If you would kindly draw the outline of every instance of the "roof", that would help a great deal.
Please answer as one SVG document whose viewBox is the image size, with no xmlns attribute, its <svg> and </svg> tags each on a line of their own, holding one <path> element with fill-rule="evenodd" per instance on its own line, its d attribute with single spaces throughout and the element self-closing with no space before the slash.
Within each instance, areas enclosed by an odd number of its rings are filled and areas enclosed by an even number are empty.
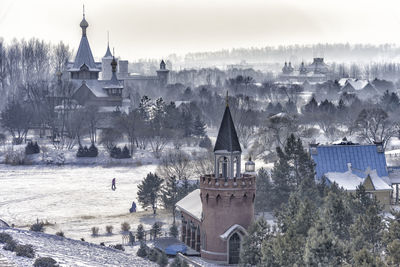
<svg viewBox="0 0 400 267">
<path fill-rule="evenodd" d="M 196 189 L 190 193 L 185 197 L 176 203 L 176 208 L 179 210 L 184 212 L 188 214 L 199 221 L 201 221 L 202 213 L 202 204 L 200 196 L 200 189 Z"/>
<path fill-rule="evenodd" d="M 364 174 L 367 176 L 364 178 L 359 177 L 359 175 L 351 170 L 344 172 L 330 172 L 325 174 L 325 175 L 329 182 L 333 183 L 334 181 L 339 187 L 343 187 L 346 190 L 355 191 L 360 184 L 364 184 L 367 180 L 368 174 L 375 189 L 376 190 L 381 191 L 388 190 L 392 190 L 391 186 L 388 185 L 382 178 L 378 176 L 376 170 L 373 170 Z"/>
<path fill-rule="evenodd" d="M 112 75 L 111 79 L 109 80 L 104 81 L 104 85 L 103 88 L 109 89 L 114 89 L 118 88 L 123 89 L 123 87 L 122 83 L 118 80 L 115 72 L 113 72 Z"/>
<path fill-rule="evenodd" d="M 220 236 L 221 239 L 225 241 L 226 240 L 228 239 L 230 235 L 237 231 L 241 232 L 242 235 L 246 235 L 248 234 L 245 228 L 238 224 L 234 224 L 227 230 L 222 234 Z"/>
<path fill-rule="evenodd" d="M 107 46 L 106 55 L 105 53 L 104 58 L 108 57 L 112 58 L 112 55 L 108 44 Z"/>
<path fill-rule="evenodd" d="M 187 247 L 184 243 L 173 237 L 166 237 L 162 238 L 157 238 L 154 242 L 154 247 L 159 250 L 164 252 L 168 255 L 175 255 L 178 253 L 186 253 L 187 249 Z"/>
<path fill-rule="evenodd" d="M 69 70 L 78 70 L 85 64 L 89 69 L 89 71 L 100 71 L 99 67 L 98 66 L 94 60 L 88 40 L 86 36 L 82 36 L 81 39 L 79 47 L 72 68 Z"/>
<path fill-rule="evenodd" d="M 225 110 L 221 124 L 219 130 L 214 150 L 215 151 L 221 150 L 231 152 L 238 151 L 242 152 L 233 121 L 230 110 L 228 104 L 225 109 Z"/>
<path fill-rule="evenodd" d="M 334 172 L 344 173 L 344 172 L 348 171 L 348 164 L 350 162 L 353 172 L 358 171 L 358 177 L 365 178 L 365 173 L 368 168 L 376 171 L 379 177 L 388 177 L 385 154 L 383 153 L 378 153 L 377 146 L 375 145 L 332 145 L 328 146 L 316 146 L 316 153 L 311 150 L 311 155 L 316 165 L 316 174 L 317 180 L 327 173 Z"/>
</svg>

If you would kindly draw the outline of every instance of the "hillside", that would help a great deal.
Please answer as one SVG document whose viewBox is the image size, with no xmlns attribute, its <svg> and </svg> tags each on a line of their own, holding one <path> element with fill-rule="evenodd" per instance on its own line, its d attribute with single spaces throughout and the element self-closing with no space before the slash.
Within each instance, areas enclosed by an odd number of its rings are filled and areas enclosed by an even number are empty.
<svg viewBox="0 0 400 267">
<path fill-rule="evenodd" d="M 158 266 L 158 265 L 138 257 L 135 255 L 110 248 L 70 239 L 48 234 L 28 231 L 24 230 L 8 228 L 0 228 L 0 232 L 4 232 L 12 235 L 13 239 L 22 244 L 32 244 L 37 255 L 34 257 L 52 257 L 62 266 L 91 266 L 89 267 L 100 266 Z M 14 263 L 14 265 L 24 267 L 33 265 L 34 259 L 18 257 L 12 252 L 1 250 L 1 252 L 10 263 Z"/>
</svg>

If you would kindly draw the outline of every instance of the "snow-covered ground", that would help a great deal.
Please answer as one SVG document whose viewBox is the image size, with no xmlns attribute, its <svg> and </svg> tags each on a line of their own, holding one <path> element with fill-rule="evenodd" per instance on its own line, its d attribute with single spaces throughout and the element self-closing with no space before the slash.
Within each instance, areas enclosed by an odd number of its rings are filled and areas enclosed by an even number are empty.
<svg viewBox="0 0 400 267">
<path fill-rule="evenodd" d="M 54 224 L 46 227 L 46 232 L 53 233 L 62 230 L 67 237 L 78 239 L 83 238 L 87 241 L 98 243 L 102 242 L 109 243 L 121 243 L 120 226 L 125 221 L 131 224 L 132 229 L 136 229 L 136 226 L 140 223 L 144 224 L 147 229 L 156 221 L 162 221 L 168 223 L 172 220 L 171 216 L 164 211 L 159 210 L 159 214 L 155 217 L 148 211 L 142 211 L 138 204 L 138 213 L 129 214 L 132 201 L 137 202 L 137 186 L 148 172 L 155 172 L 156 165 L 147 165 L 141 166 L 104 168 L 99 166 L 92 167 L 78 166 L 51 167 L 47 166 L 11 166 L 0 164 L 0 218 L 16 227 L 26 229 L 38 219 Z M 94 225 L 100 228 L 100 237 L 91 237 L 91 229 Z M 114 229 L 114 235 L 105 235 L 105 225 L 112 225 Z M 111 191 L 111 180 L 115 176 L 117 190 Z"/>
<path fill-rule="evenodd" d="M 10 234 L 19 244 L 31 244 L 35 251 L 36 257 L 53 257 L 61 266 L 88 267 L 109 267 L 113 266 L 117 267 L 144 266 L 158 266 L 157 264 L 141 258 L 132 253 L 123 252 L 118 250 L 85 242 L 78 241 L 47 234 L 17 229 L 5 228 L 0 228 L 0 232 L 4 232 Z M 9 262 L 21 267 L 32 266 L 35 259 L 21 257 L 17 257 L 15 252 L 5 251 L 0 248 L 2 253 Z"/>
</svg>

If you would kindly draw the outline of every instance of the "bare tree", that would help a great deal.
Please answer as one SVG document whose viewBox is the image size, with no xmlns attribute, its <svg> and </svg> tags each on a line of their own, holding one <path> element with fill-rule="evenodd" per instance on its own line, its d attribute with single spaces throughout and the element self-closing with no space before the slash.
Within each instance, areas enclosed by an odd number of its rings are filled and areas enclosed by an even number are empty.
<svg viewBox="0 0 400 267">
<path fill-rule="evenodd" d="M 26 137 L 27 134 L 31 125 L 32 119 L 32 111 L 27 104 L 13 100 L 8 103 L 5 109 L 1 113 L 1 123 L 4 128 L 10 132 L 13 137 L 13 142 L 17 144 L 21 144 Z"/>
<path fill-rule="evenodd" d="M 363 109 L 358 116 L 357 120 L 355 122 L 355 131 L 358 135 L 360 139 L 369 143 L 382 142 L 385 148 L 392 136 L 396 134 L 398 130 L 399 125 L 391 120 L 386 112 L 380 108 L 370 108 L 368 109 Z"/>
<path fill-rule="evenodd" d="M 184 152 L 179 150 L 170 150 L 161 157 L 161 161 L 157 172 L 163 177 L 175 177 L 179 180 L 189 179 L 192 175 L 191 164 L 190 156 Z"/>
</svg>

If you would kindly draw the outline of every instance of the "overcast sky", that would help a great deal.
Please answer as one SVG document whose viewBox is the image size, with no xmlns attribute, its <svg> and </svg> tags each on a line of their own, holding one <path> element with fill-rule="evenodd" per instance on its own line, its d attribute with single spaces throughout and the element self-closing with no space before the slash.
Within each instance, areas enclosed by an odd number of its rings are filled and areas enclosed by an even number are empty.
<svg viewBox="0 0 400 267">
<path fill-rule="evenodd" d="M 394 0 L 276 0 L 124 0 L 0 0 L 0 36 L 9 42 L 14 38 L 26 38 L 35 37 L 56 43 L 62 40 L 76 50 L 81 36 L 80 22 L 82 18 L 82 4 L 85 4 L 86 18 L 89 24 L 88 37 L 94 56 L 100 58 L 106 52 L 107 32 L 110 31 L 110 45 L 115 48 L 117 56 L 131 60 L 141 58 L 161 58 L 173 53 L 182 54 L 189 52 L 217 50 L 225 48 L 245 47 L 301 43 L 336 42 L 365 43 L 393 43 L 400 44 L 400 0 Z"/>
</svg>

